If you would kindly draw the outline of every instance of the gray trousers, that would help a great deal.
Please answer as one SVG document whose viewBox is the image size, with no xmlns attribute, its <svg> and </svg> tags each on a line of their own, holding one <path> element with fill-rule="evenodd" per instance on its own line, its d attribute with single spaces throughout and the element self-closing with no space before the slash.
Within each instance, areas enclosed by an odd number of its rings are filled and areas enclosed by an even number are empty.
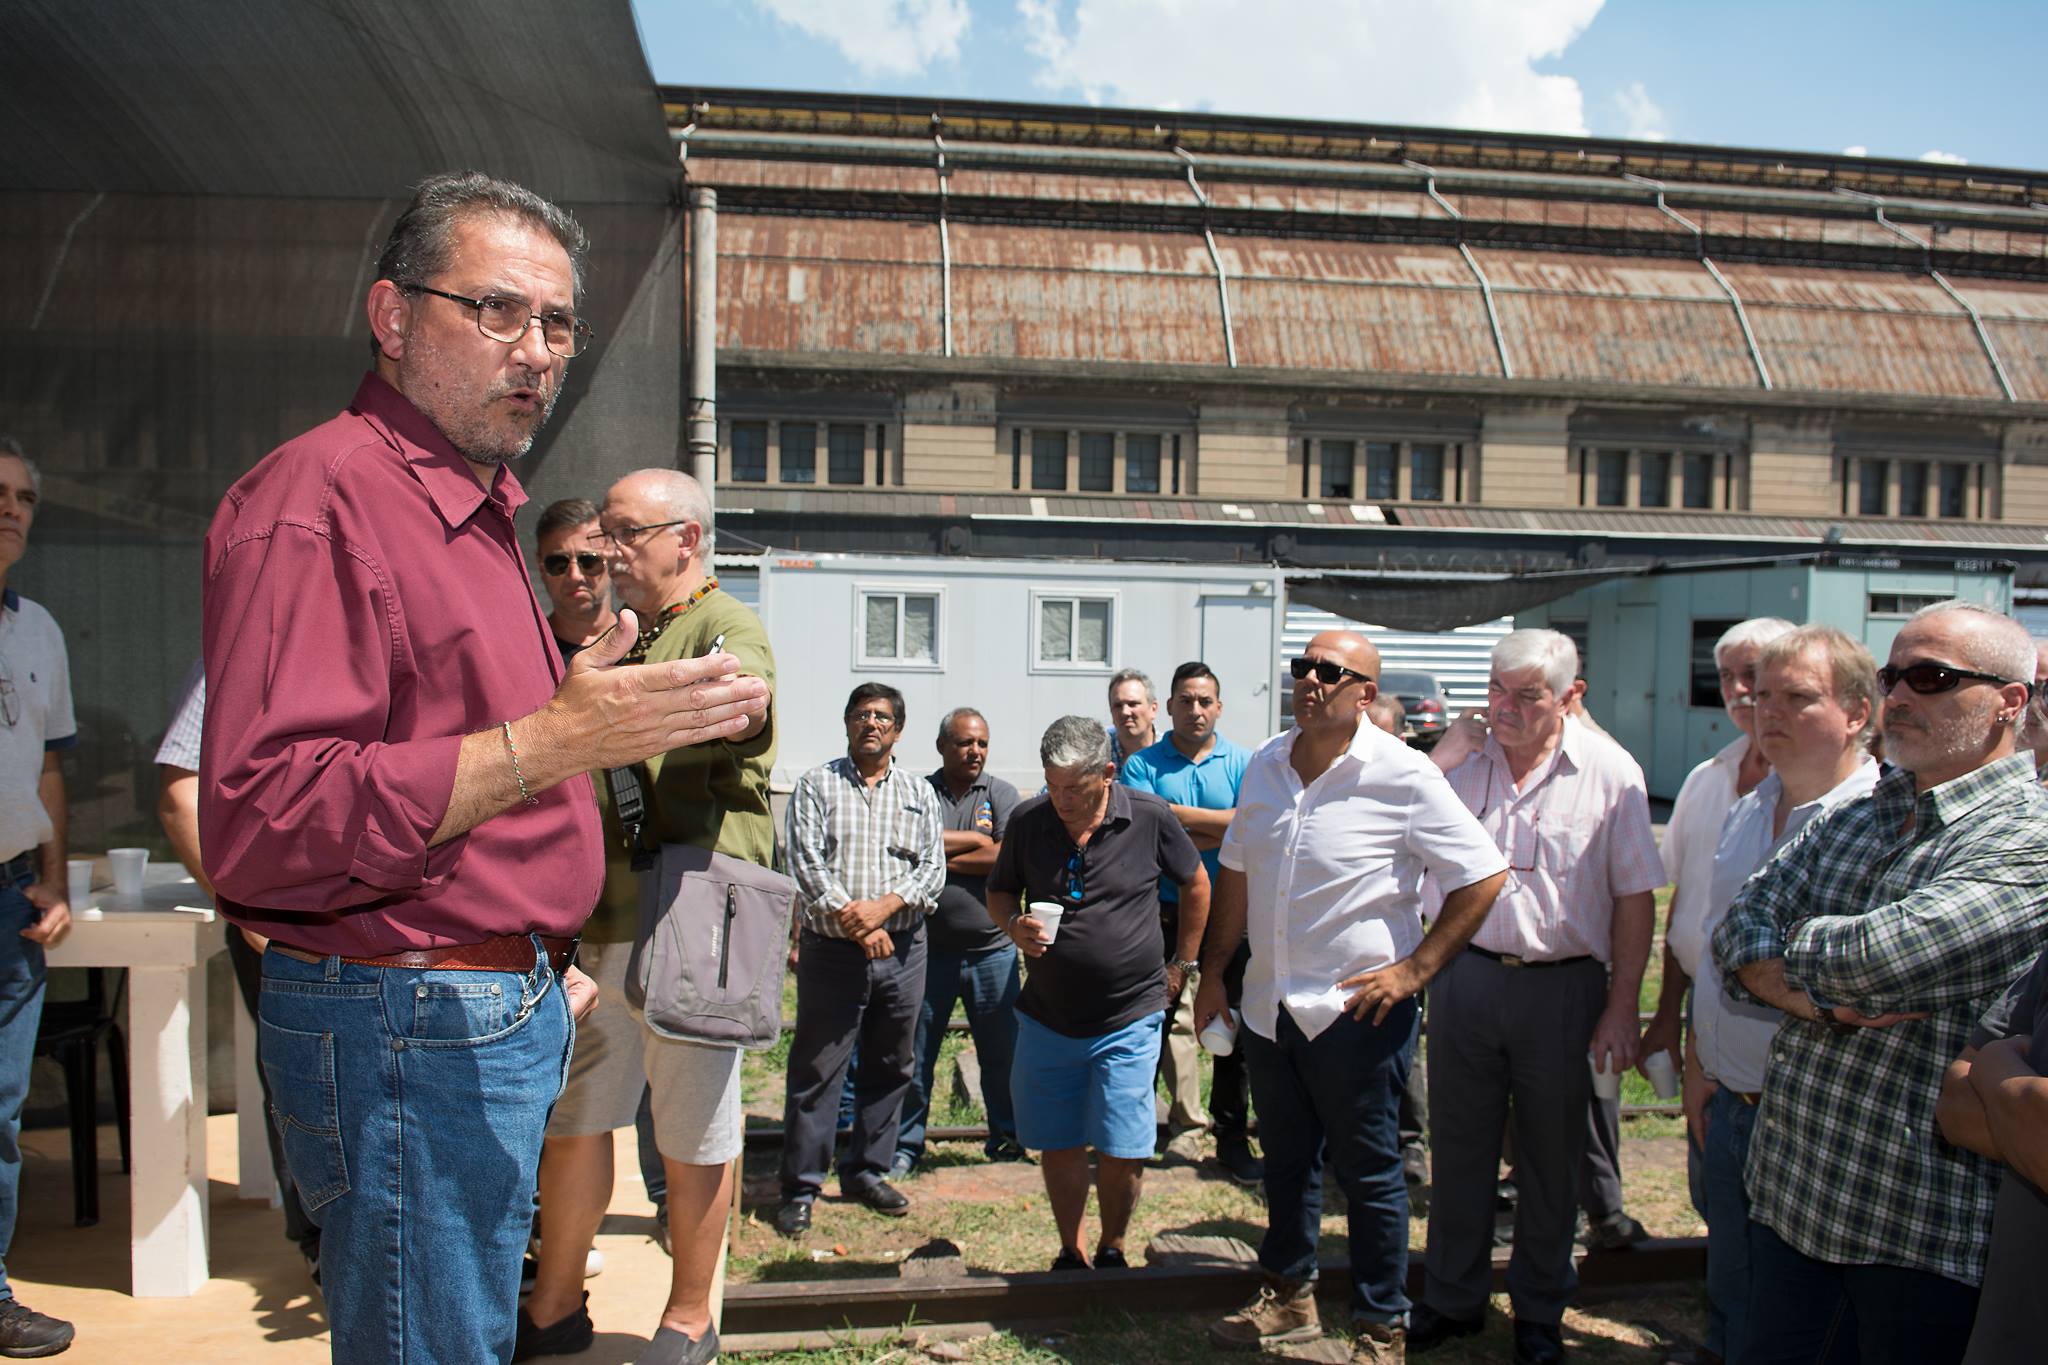
<svg viewBox="0 0 2048 1365">
<path fill-rule="evenodd" d="M 780 1178 L 783 1200 L 813 1200 L 820 1191 L 832 1162 L 841 1093 L 850 1056 L 859 1043 L 852 1131 L 839 1170 L 841 1192 L 851 1193 L 885 1179 L 894 1157 L 901 1109 L 914 1075 L 916 1025 L 924 993 L 927 941 L 923 924 L 913 931 L 893 934 L 893 955 L 869 962 L 858 943 L 803 931 L 797 965 L 797 1013 L 786 1075 L 785 1138 Z"/>
<path fill-rule="evenodd" d="M 1620 1125 L 1620 1100 L 1594 1097 L 1588 1105 L 1588 1140 L 1582 1165 L 1579 1196 L 1589 1224 L 1596 1224 L 1625 1212 L 1619 1159 Z"/>
<path fill-rule="evenodd" d="M 1425 1262 L 1424 1303 L 1444 1316 L 1467 1320 L 1484 1314 L 1490 1286 L 1495 1193 L 1510 1100 L 1517 1171 L 1516 1233 L 1506 1281 L 1517 1320 L 1557 1325 L 1578 1284 L 1572 1249 L 1591 1094 L 1588 1044 L 1606 998 L 1606 968 L 1596 960 L 1556 967 L 1513 967 L 1464 951 L 1430 985 L 1427 1053 L 1433 1186 Z"/>
</svg>

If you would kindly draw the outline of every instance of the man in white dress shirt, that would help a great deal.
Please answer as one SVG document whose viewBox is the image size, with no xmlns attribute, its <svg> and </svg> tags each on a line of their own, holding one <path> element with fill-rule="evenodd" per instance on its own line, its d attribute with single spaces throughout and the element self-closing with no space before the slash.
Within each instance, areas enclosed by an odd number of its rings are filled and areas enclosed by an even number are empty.
<svg viewBox="0 0 2048 1365">
<path fill-rule="evenodd" d="M 1223 966 L 1242 937 L 1250 947 L 1237 1045 L 1243 1052 L 1261 1125 L 1269 1218 L 1258 1257 L 1266 1281 L 1252 1302 L 1210 1329 L 1217 1344 L 1248 1349 L 1319 1334 L 1314 1298 L 1324 1153 L 1347 1198 L 1354 1362 L 1399 1362 L 1405 1333 L 1408 1206 L 1397 1121 L 1420 992 L 1478 930 L 1506 879 L 1505 859 L 1432 763 L 1365 719 L 1380 668 L 1376 649 L 1358 633 L 1333 631 L 1318 634 L 1292 664 L 1296 728 L 1263 744 L 1250 761 L 1225 842 L 1196 1010 L 1198 1029 L 1225 1010 Z M 1420 916 L 1425 872 L 1449 889 L 1427 934 Z"/>
<path fill-rule="evenodd" d="M 1667 881 L 1650 824 L 1642 770 L 1617 744 L 1590 735 L 1568 712 L 1581 690 L 1576 646 L 1554 630 L 1516 630 L 1493 650 L 1486 713 L 1461 716 L 1431 754 L 1459 797 L 1507 855 L 1509 878 L 1485 924 L 1432 985 L 1427 1036 L 1434 1176 L 1423 1303 L 1411 1318 L 1409 1348 L 1418 1352 L 1482 1330 L 1489 1290 L 1495 1180 L 1511 1100 L 1518 1196 L 1507 1285 L 1514 1310 L 1515 1365 L 1552 1365 L 1563 1358 L 1560 1322 L 1578 1283 L 1571 1248 L 1592 1083 L 1587 1057 L 1615 1072 L 1634 1065 L 1638 1046 L 1637 997 L 1653 931 L 1653 892 Z"/>
</svg>

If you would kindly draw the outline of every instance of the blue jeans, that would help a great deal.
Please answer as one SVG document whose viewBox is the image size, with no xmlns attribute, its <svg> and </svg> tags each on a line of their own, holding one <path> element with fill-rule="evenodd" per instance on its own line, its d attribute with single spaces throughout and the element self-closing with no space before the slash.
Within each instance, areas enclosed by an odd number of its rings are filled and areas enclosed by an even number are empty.
<svg viewBox="0 0 2048 1365">
<path fill-rule="evenodd" d="M 1322 1170 L 1326 1157 L 1346 1197 L 1352 1315 L 1374 1323 L 1403 1323 L 1411 1303 L 1405 1293 L 1408 1256 L 1409 1207 L 1398 1126 L 1399 1102 L 1407 1081 L 1419 1007 L 1413 998 L 1396 1006 L 1378 1027 L 1344 1014 L 1311 1041 L 1282 1005 L 1274 1040 L 1246 1028 L 1238 1034 L 1260 1123 L 1269 1224 L 1257 1257 L 1267 1273 L 1295 1281 L 1315 1279 L 1322 1206 Z"/>
<path fill-rule="evenodd" d="M 1751 1261 L 1750 1341 L 1743 1355 L 1730 1357 L 1730 1365 L 1957 1365 L 1964 1355 L 1976 1313 L 1979 1289 L 1928 1271 L 1883 1264 L 1836 1264 L 1805 1256 L 1766 1225 L 1752 1221 L 1749 1241 Z"/>
<path fill-rule="evenodd" d="M 1730 1363 L 1745 1359 L 1750 1345 L 1749 1307 L 1751 1267 L 1749 1203 L 1744 1184 L 1744 1169 L 1757 1111 L 1724 1086 L 1708 1101 L 1706 1138 L 1699 1155 L 1702 1214 L 1708 1225 L 1707 1287 L 1709 1314 L 1706 1347 Z"/>
<path fill-rule="evenodd" d="M 3 1265 L 15 1227 L 22 1160 L 18 1141 L 43 1003 L 46 975 L 43 947 L 19 936 L 39 915 L 22 890 L 33 881 L 32 876 L 0 887 L 0 1303 L 13 1297 Z"/>
<path fill-rule="evenodd" d="M 514 1343 L 520 1272 L 546 1119 L 566 1080 L 575 1030 L 558 980 L 536 944 L 536 964 L 530 972 L 395 969 L 344 963 L 337 956 L 309 964 L 272 948 L 264 957 L 260 1007 L 260 1054 L 288 1164 L 308 1215 L 321 1226 L 322 1281 L 336 1362 L 462 1363 L 509 1360 Z"/>
<path fill-rule="evenodd" d="M 1019 955 L 1014 945 L 1005 944 L 997 948 L 971 952 L 931 946 L 927 960 L 925 990 L 916 1028 L 917 1071 L 904 1102 L 897 1140 L 897 1158 L 907 1157 L 913 1165 L 923 1157 L 936 1067 L 956 1001 L 964 1004 L 981 1071 L 981 1092 L 989 1127 L 984 1153 L 992 1155 L 1002 1141 L 1016 1142 L 1016 1126 L 1009 1079 L 1018 1034 L 1015 1007 L 1020 988 Z"/>
</svg>

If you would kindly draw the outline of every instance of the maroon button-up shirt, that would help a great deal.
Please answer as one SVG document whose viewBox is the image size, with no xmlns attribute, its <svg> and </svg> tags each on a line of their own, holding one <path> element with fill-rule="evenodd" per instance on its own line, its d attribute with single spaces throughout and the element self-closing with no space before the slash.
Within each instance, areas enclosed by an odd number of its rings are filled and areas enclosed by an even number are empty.
<svg viewBox="0 0 2048 1365">
<path fill-rule="evenodd" d="M 208 697 L 201 766 L 201 846 L 224 913 L 235 922 L 303 949 L 363 957 L 516 933 L 576 934 L 592 909 L 603 879 L 601 836 L 592 782 L 581 774 L 435 848 L 427 844 L 448 809 L 462 736 L 526 714 L 550 698 L 563 670 L 514 533 L 512 517 L 526 496 L 508 468 L 499 468 L 487 493 L 440 431 L 399 393 L 372 373 L 343 414 L 272 452 L 229 490 L 206 538 L 203 630 Z"/>
</svg>

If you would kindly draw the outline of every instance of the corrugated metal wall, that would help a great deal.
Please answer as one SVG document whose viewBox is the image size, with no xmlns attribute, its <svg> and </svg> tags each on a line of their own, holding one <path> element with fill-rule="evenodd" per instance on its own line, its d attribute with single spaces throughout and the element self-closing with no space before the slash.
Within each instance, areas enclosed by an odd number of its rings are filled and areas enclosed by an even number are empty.
<svg viewBox="0 0 2048 1365">
<path fill-rule="evenodd" d="M 1360 631 L 1380 649 L 1383 668 L 1419 669 L 1436 675 L 1449 697 L 1453 716 L 1466 708 L 1484 707 L 1491 648 L 1514 627 L 1510 617 L 1438 633 L 1403 632 L 1356 622 L 1316 608 L 1290 603 L 1286 612 L 1278 677 L 1283 690 L 1282 724 L 1291 724 L 1291 681 L 1285 661 L 1299 655 L 1311 637 L 1324 630 L 1351 629 Z"/>
</svg>

